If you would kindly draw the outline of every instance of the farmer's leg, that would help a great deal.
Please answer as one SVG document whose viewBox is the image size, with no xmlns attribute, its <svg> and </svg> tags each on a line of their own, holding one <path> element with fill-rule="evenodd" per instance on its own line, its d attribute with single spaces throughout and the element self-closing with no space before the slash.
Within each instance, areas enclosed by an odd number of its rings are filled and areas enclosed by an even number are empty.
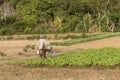
<svg viewBox="0 0 120 80">
<path fill-rule="evenodd" d="M 39 55 L 42 59 L 42 54 L 43 50 L 40 49 L 39 52 L 40 52 Z"/>
<path fill-rule="evenodd" d="M 44 50 L 42 50 L 42 57 L 45 58 L 46 58 L 46 51 Z"/>
<path fill-rule="evenodd" d="M 46 50 L 43 51 L 44 55 L 43 53 L 44 58 L 46 58 Z"/>
</svg>

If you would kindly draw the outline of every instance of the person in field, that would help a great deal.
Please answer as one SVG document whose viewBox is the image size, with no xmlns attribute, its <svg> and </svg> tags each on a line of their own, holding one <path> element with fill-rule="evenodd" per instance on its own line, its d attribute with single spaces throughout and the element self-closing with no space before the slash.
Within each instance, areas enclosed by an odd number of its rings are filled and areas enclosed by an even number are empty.
<svg viewBox="0 0 120 80">
<path fill-rule="evenodd" d="M 47 41 L 46 36 L 42 36 L 39 40 L 38 46 L 39 52 L 39 56 L 42 58 L 46 58 L 47 46 L 50 45 L 48 39 Z"/>
</svg>

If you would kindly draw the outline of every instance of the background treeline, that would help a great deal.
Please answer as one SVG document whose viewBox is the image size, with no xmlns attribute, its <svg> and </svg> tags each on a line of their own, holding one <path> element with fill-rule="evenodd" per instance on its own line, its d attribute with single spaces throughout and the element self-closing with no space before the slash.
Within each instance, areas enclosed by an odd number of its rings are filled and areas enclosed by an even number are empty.
<svg viewBox="0 0 120 80">
<path fill-rule="evenodd" d="M 15 9 L 15 13 L 12 15 L 7 17 L 6 20 L 2 19 L 0 19 L 0 35 L 22 34 L 29 34 L 48 33 L 57 33 L 76 32 L 87 32 L 85 33 L 92 32 L 98 32 L 96 31 L 103 32 L 107 32 L 105 31 L 111 32 L 109 31 L 113 32 L 120 31 L 120 0 L 4 0 L 9 2 L 12 7 L 13 5 Z M 110 29 L 110 27 L 113 23 L 114 28 L 115 27 L 114 31 Z"/>
</svg>

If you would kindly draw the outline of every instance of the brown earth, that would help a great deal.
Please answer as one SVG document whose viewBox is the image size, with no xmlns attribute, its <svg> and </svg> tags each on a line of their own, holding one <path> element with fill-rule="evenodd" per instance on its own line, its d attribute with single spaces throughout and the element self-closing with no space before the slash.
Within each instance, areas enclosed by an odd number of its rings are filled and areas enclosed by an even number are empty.
<svg viewBox="0 0 120 80">
<path fill-rule="evenodd" d="M 35 45 L 37 46 L 38 41 L 36 40 L 31 41 L 25 40 L 16 40 L 12 41 L 0 41 L 0 52 L 4 52 L 6 55 L 7 56 L 0 56 L 0 80 L 120 80 L 119 77 L 120 73 L 120 69 L 119 67 L 113 68 L 99 68 L 101 69 L 90 67 L 86 68 L 76 67 L 29 67 L 18 65 L 14 65 L 10 63 L 16 62 L 19 62 L 30 59 L 39 59 L 39 57 L 36 53 L 36 48 L 35 50 L 31 50 L 31 49 L 27 52 L 23 51 L 23 48 L 27 45 Z M 99 40 L 83 43 L 78 44 L 70 46 L 53 46 L 54 52 L 58 55 L 60 54 L 69 52 L 84 49 L 96 48 L 111 47 L 120 47 L 120 37 L 112 37 L 114 38 L 110 38 Z M 50 55 L 48 55 L 48 57 L 54 55 L 52 54 Z"/>
</svg>

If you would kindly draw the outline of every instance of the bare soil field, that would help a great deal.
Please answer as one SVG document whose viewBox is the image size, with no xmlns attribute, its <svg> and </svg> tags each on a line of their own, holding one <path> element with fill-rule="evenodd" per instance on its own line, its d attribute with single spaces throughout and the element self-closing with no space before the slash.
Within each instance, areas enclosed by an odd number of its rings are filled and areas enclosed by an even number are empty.
<svg viewBox="0 0 120 80">
<path fill-rule="evenodd" d="M 103 68 L 85 67 L 49 67 L 45 66 L 39 67 L 33 67 L 18 65 L 14 65 L 11 63 L 16 62 L 20 62 L 25 60 L 34 59 L 40 59 L 40 58 L 36 53 L 36 49 L 34 50 L 29 49 L 26 53 L 24 50 L 23 50 L 26 45 L 36 45 L 37 47 L 38 41 L 39 40 L 12 40 L 10 41 L 0 41 L 0 52 L 3 52 L 7 55 L 5 56 L 0 56 L 0 80 L 120 80 L 120 69 L 119 67 L 111 68 Z M 78 44 L 70 46 L 53 46 L 53 51 L 58 55 L 64 53 L 66 53 L 79 50 L 86 49 L 98 48 L 107 47 L 120 47 L 120 37 L 113 37 L 111 38 L 103 39 L 89 42 L 83 43 Z M 52 56 L 54 54 L 49 55 L 49 53 L 48 52 L 48 57 Z"/>
</svg>

